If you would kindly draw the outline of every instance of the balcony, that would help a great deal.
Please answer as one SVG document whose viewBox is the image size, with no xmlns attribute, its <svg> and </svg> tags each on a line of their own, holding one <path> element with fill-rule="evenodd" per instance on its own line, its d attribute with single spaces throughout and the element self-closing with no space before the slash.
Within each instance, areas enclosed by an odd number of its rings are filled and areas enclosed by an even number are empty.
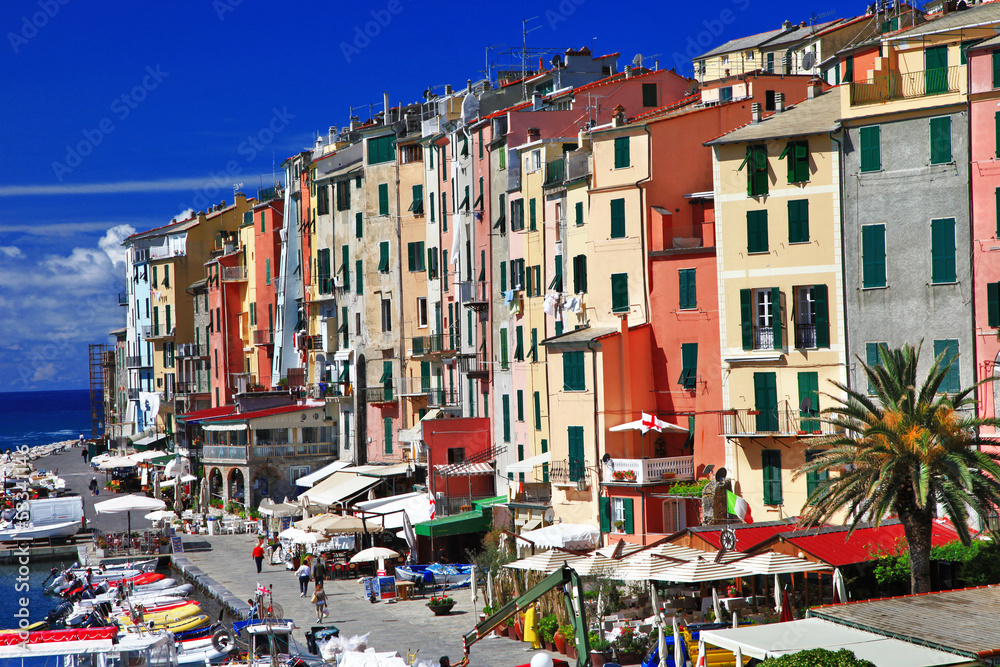
<svg viewBox="0 0 1000 667">
<path fill-rule="evenodd" d="M 322 336 L 318 335 L 306 335 L 301 337 L 301 349 L 306 350 L 315 350 L 320 351 L 324 350 Z"/>
<path fill-rule="evenodd" d="M 546 173 L 543 187 L 552 187 L 561 185 L 565 178 L 565 159 L 561 157 L 546 163 Z"/>
<path fill-rule="evenodd" d="M 448 333 L 444 333 L 430 334 L 422 336 L 416 336 L 411 338 L 411 348 L 410 353 L 413 358 L 418 359 L 439 358 L 443 356 L 449 356 L 454 353 L 454 349 L 455 335 L 453 331 Z"/>
<path fill-rule="evenodd" d="M 175 336 L 176 327 L 172 327 L 168 330 L 165 326 L 152 326 L 150 332 L 146 333 L 146 327 L 143 327 L 144 331 L 144 340 L 156 340 L 172 338 Z"/>
<path fill-rule="evenodd" d="M 762 327 L 758 326 L 753 326 L 753 341 L 755 350 L 770 350 L 774 349 L 774 328 L 771 326 Z"/>
<path fill-rule="evenodd" d="M 815 415 L 801 415 L 799 410 L 789 410 L 787 406 L 768 410 L 744 409 L 727 410 L 720 413 L 720 427 L 723 434 L 728 437 L 772 436 L 785 436 L 810 437 L 828 435 L 841 432 L 837 428 L 816 419 Z"/>
<path fill-rule="evenodd" d="M 809 349 L 817 347 L 816 340 L 816 324 L 797 324 L 795 328 L 796 336 L 795 348 L 800 349 Z"/>
<path fill-rule="evenodd" d="M 893 72 L 886 76 L 857 81 L 850 83 L 851 105 L 856 106 L 885 103 L 893 101 L 918 98 L 933 95 L 958 92 L 962 75 L 962 66 L 951 66 L 951 67 L 911 72 Z"/>
<path fill-rule="evenodd" d="M 186 343 L 177 345 L 176 356 L 179 358 L 199 358 L 209 356 L 208 348 L 207 344 Z"/>
<path fill-rule="evenodd" d="M 149 363 L 143 363 L 141 355 L 135 356 L 126 356 L 126 368 L 134 368 L 150 366 L 153 364 Z"/>
<path fill-rule="evenodd" d="M 314 456 L 331 456 L 339 454 L 339 444 L 335 442 L 317 443 L 269 444 L 250 446 L 250 455 L 252 459 L 273 458 L 284 458 Z"/>
<path fill-rule="evenodd" d="M 202 459 L 205 461 L 232 462 L 247 462 L 247 446 L 209 445 L 202 447 Z"/>
<path fill-rule="evenodd" d="M 128 296 L 126 292 L 122 292 L 118 294 L 118 302 L 119 306 L 128 306 Z"/>
<path fill-rule="evenodd" d="M 460 292 L 464 307 L 480 312 L 485 311 L 489 306 L 490 295 L 488 291 L 486 282 L 477 282 L 468 281 L 460 283 Z"/>
<path fill-rule="evenodd" d="M 377 406 L 382 405 L 388 405 L 396 402 L 397 398 L 392 384 L 380 385 L 365 388 L 364 393 L 365 402 L 369 404 Z"/>
<path fill-rule="evenodd" d="M 223 282 L 238 282 L 247 280 L 247 271 L 245 267 L 228 267 L 224 266 L 219 268 L 219 274 Z"/>
<path fill-rule="evenodd" d="M 427 403 L 429 407 L 450 408 L 457 408 L 461 406 L 461 392 L 456 389 L 434 388 L 427 393 Z"/>
<path fill-rule="evenodd" d="M 586 488 L 587 476 L 586 461 L 552 461 L 550 465 L 549 474 L 549 479 L 552 484 L 560 486 L 574 485 L 581 488 Z"/>
<path fill-rule="evenodd" d="M 200 384 L 196 382 L 186 381 L 178 381 L 175 386 L 176 386 L 176 395 L 209 394 L 209 383 L 205 382 Z"/>
<path fill-rule="evenodd" d="M 458 363 L 459 372 L 466 374 L 469 378 L 476 379 L 487 379 L 489 376 L 489 368 L 490 364 L 484 352 L 479 352 L 478 354 L 470 356 L 459 356 Z"/>
<path fill-rule="evenodd" d="M 273 186 L 264 188 L 258 188 L 258 193 L 257 197 L 258 201 L 262 203 L 281 198 L 284 196 L 283 189 L 280 182 Z"/>
<path fill-rule="evenodd" d="M 258 346 L 265 345 L 274 345 L 274 332 L 270 329 L 258 329 L 253 331 L 253 343 Z"/>
<path fill-rule="evenodd" d="M 138 400 L 139 398 L 140 390 L 137 388 L 128 388 L 128 396 L 129 400 Z"/>
<path fill-rule="evenodd" d="M 647 484 L 661 484 L 668 480 L 689 479 L 694 479 L 694 465 L 693 456 L 647 459 L 611 459 L 607 465 L 607 476 L 604 482 L 617 482 L 640 485 Z"/>
</svg>

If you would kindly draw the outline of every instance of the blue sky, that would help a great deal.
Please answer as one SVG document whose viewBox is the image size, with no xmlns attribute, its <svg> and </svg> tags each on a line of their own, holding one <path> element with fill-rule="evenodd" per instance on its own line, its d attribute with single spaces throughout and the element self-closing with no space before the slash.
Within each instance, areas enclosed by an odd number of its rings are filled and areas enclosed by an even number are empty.
<svg viewBox="0 0 1000 667">
<path fill-rule="evenodd" d="M 86 344 L 111 342 L 107 332 L 125 323 L 116 295 L 124 289 L 121 239 L 130 233 L 162 225 L 179 212 L 233 198 L 232 184 L 242 182 L 250 195 L 289 156 L 310 145 L 318 132 L 347 124 L 351 106 L 364 119 L 381 109 L 383 91 L 389 91 L 391 104 L 416 102 L 425 88 L 480 78 L 488 47 L 520 47 L 522 20 L 530 17 L 528 47 L 592 47 L 596 54 L 622 52 L 621 67 L 639 53 L 690 76 L 690 57 L 731 39 L 832 12 L 821 21 L 863 13 L 867 3 L 829 0 L 814 6 L 793 1 L 729 0 L 707 3 L 604 3 L 592 0 L 526 2 L 456 3 L 377 0 L 368 3 L 314 2 L 277 3 L 260 0 L 184 0 L 162 3 L 100 3 L 84 0 L 5 0 L 0 5 L 0 133 L 0 391 L 82 388 L 88 383 Z"/>
</svg>

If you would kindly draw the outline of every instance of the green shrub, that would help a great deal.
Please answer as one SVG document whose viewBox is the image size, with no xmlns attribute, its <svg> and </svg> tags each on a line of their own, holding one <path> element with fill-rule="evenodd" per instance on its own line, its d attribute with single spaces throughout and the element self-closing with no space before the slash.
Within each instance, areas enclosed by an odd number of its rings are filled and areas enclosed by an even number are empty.
<svg viewBox="0 0 1000 667">
<path fill-rule="evenodd" d="M 812 649 L 768 659 L 760 663 L 760 667 L 876 667 L 872 662 L 856 658 L 852 651 L 841 649 L 835 653 L 824 649 Z"/>
<path fill-rule="evenodd" d="M 559 627 L 559 631 L 561 632 L 564 637 L 567 644 L 573 644 L 575 641 L 575 630 L 574 626 L 568 624 Z"/>
<path fill-rule="evenodd" d="M 538 627 L 543 641 L 549 642 L 553 642 L 554 635 L 559 626 L 557 616 L 553 614 L 544 616 L 539 620 Z"/>
</svg>

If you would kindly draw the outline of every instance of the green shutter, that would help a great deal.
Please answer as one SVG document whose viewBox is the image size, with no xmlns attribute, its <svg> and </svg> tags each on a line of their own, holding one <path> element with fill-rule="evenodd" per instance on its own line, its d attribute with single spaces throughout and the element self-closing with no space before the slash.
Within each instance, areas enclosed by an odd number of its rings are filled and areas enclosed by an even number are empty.
<svg viewBox="0 0 1000 667">
<path fill-rule="evenodd" d="M 880 126 L 876 126 L 861 127 L 859 134 L 860 138 L 860 172 L 873 172 L 881 170 L 880 141 Z"/>
<path fill-rule="evenodd" d="M 574 294 L 584 293 L 587 292 L 587 256 L 582 254 L 574 257 L 574 279 L 573 288 Z"/>
<path fill-rule="evenodd" d="M 606 496 L 601 496 L 599 499 L 599 517 L 600 531 L 606 534 L 611 533 L 611 498 Z"/>
<path fill-rule="evenodd" d="M 776 372 L 754 372 L 755 409 L 758 413 L 756 417 L 756 432 L 776 432 L 778 428 L 777 398 L 776 383 Z"/>
<path fill-rule="evenodd" d="M 950 163 L 952 159 L 951 116 L 945 116 L 930 119 L 930 160 L 931 164 L 943 164 Z"/>
<path fill-rule="evenodd" d="M 507 263 L 503 261 L 499 262 L 500 280 L 500 292 L 507 292 Z"/>
<path fill-rule="evenodd" d="M 868 288 L 886 287 L 886 272 L 885 225 L 879 225 L 866 225 L 862 227 L 863 287 Z"/>
<path fill-rule="evenodd" d="M 529 231 L 537 231 L 537 223 L 536 198 L 529 198 Z"/>
<path fill-rule="evenodd" d="M 363 263 L 360 259 L 356 261 L 356 295 L 363 295 Z"/>
<path fill-rule="evenodd" d="M 389 197 L 388 184 L 384 183 L 378 185 L 378 197 L 379 215 L 389 215 Z"/>
<path fill-rule="evenodd" d="M 788 200 L 788 231 L 789 243 L 805 243 L 809 242 L 809 200 L 805 199 L 801 200 Z"/>
<path fill-rule="evenodd" d="M 762 453 L 763 492 L 765 505 L 782 505 L 781 457 L 781 451 L 764 449 Z"/>
<path fill-rule="evenodd" d="M 407 249 L 408 269 L 411 273 L 416 270 L 416 262 L 414 256 L 415 251 L 416 247 L 416 243 L 411 242 L 407 244 Z"/>
<path fill-rule="evenodd" d="M 568 445 L 569 475 L 570 481 L 575 482 L 585 478 L 585 470 L 584 435 L 582 426 L 568 426 Z"/>
<path fill-rule="evenodd" d="M 432 196 L 428 198 L 429 210 L 430 215 L 429 218 L 431 223 L 435 223 L 435 206 L 436 202 L 435 198 Z"/>
<path fill-rule="evenodd" d="M 503 435 L 503 442 L 511 442 L 510 408 L 510 398 L 508 394 L 504 394 L 502 397 L 502 413 Z"/>
<path fill-rule="evenodd" d="M 798 385 L 799 411 L 800 417 L 814 417 L 819 414 L 818 372 L 798 372 Z M 799 432 L 813 433 L 820 430 L 820 422 L 814 419 L 800 419 Z M 805 399 L 809 399 L 809 410 L 803 410 Z"/>
<path fill-rule="evenodd" d="M 630 137 L 619 137 L 614 140 L 614 156 L 616 169 L 630 167 Z"/>
<path fill-rule="evenodd" d="M 153 336 L 159 336 L 159 307 L 153 307 Z"/>
<path fill-rule="evenodd" d="M 742 346 L 744 350 L 750 350 L 754 349 L 753 323 L 753 297 L 752 290 L 748 289 L 740 289 L 740 298 L 741 330 Z"/>
<path fill-rule="evenodd" d="M 266 285 L 271 285 L 271 262 L 270 258 L 266 258 L 265 275 Z"/>
<path fill-rule="evenodd" d="M 988 320 L 988 326 L 992 328 L 996 328 L 1000 327 L 1000 283 L 989 283 L 987 286 Z"/>
<path fill-rule="evenodd" d="M 519 423 L 524 421 L 524 411 L 523 390 L 518 389 L 516 392 L 516 419 Z"/>
<path fill-rule="evenodd" d="M 507 369 L 509 361 L 508 356 L 508 329 L 502 328 L 500 331 L 500 363 L 503 370 Z"/>
<path fill-rule="evenodd" d="M 995 188 L 995 200 L 996 222 L 996 237 L 1000 239 L 1000 187 Z"/>
<path fill-rule="evenodd" d="M 768 193 L 769 186 L 768 171 L 767 150 L 765 145 L 756 145 L 747 147 L 747 157 L 744 162 L 747 166 L 747 192 L 748 196 L 753 196 L 764 195 Z"/>
<path fill-rule="evenodd" d="M 541 431 L 542 428 L 541 423 L 541 415 L 540 392 L 536 391 L 533 392 L 534 412 L 534 427 L 536 431 Z"/>
<path fill-rule="evenodd" d="M 634 534 L 634 504 L 632 498 L 622 498 L 624 521 L 624 525 L 623 530 L 625 534 Z"/>
<path fill-rule="evenodd" d="M 537 347 L 538 343 L 537 332 L 537 328 L 532 328 L 530 332 L 530 337 L 531 345 L 529 351 L 529 356 L 532 362 L 534 363 L 538 361 L 538 351 Z"/>
<path fill-rule="evenodd" d="M 924 50 L 925 62 L 924 81 L 926 94 L 934 94 L 946 92 L 948 88 L 948 68 L 947 45 L 928 47 Z"/>
<path fill-rule="evenodd" d="M 342 263 L 341 270 L 343 273 L 343 286 L 345 290 L 349 290 L 350 286 L 349 245 L 342 245 Z"/>
<path fill-rule="evenodd" d="M 822 482 L 829 479 L 829 471 L 825 471 L 807 472 L 806 476 L 807 496 L 811 496 L 815 490 L 819 487 Z M 824 452 L 812 450 L 806 450 L 805 455 L 805 459 L 806 463 L 812 462 L 816 458 Z"/>
<path fill-rule="evenodd" d="M 515 337 L 514 360 L 519 361 L 524 361 L 523 344 L 523 325 L 519 325 L 515 327 Z"/>
<path fill-rule="evenodd" d="M 756 211 L 747 211 L 747 249 L 748 253 L 765 253 L 769 251 L 768 238 L 768 223 L 766 210 L 758 210 Z"/>
<path fill-rule="evenodd" d="M 449 282 L 448 277 L 449 275 L 448 250 L 442 250 L 442 263 L 443 267 L 441 275 L 442 277 L 442 288 L 444 292 L 449 292 Z"/>
<path fill-rule="evenodd" d="M 679 281 L 679 309 L 693 309 L 697 308 L 696 277 L 696 269 L 681 269 L 678 271 Z"/>
<path fill-rule="evenodd" d="M 866 345 L 866 365 L 870 367 L 881 365 L 879 350 L 881 348 L 887 349 L 887 345 L 885 343 L 869 342 Z M 868 394 L 875 394 L 875 387 L 868 381 Z"/>
<path fill-rule="evenodd" d="M 584 221 L 583 218 L 583 202 L 575 202 L 575 224 L 578 226 L 582 225 Z"/>
<path fill-rule="evenodd" d="M 381 241 L 379 249 L 379 261 L 378 272 L 389 272 L 389 241 Z"/>
<path fill-rule="evenodd" d="M 992 88 L 1000 88 L 1000 51 L 995 51 L 991 53 L 992 61 Z M 1000 157 L 999 153 L 997 157 Z"/>
<path fill-rule="evenodd" d="M 628 312 L 630 305 L 629 301 L 628 278 L 628 273 L 611 274 L 612 300 L 612 312 L 618 313 L 621 312 Z"/>
<path fill-rule="evenodd" d="M 626 234 L 625 211 L 625 198 L 614 199 L 610 202 L 611 212 L 611 238 L 624 238 Z"/>
<path fill-rule="evenodd" d="M 932 267 L 932 283 L 952 283 L 956 281 L 956 255 L 955 232 L 955 220 L 951 218 L 937 219 L 931 221 Z"/>
<path fill-rule="evenodd" d="M 815 337 L 817 348 L 830 348 L 830 333 L 829 316 L 828 293 L 827 285 L 823 284 L 813 285 L 813 292 L 815 313 L 815 317 L 814 321 L 816 334 Z"/>
<path fill-rule="evenodd" d="M 697 367 L 698 343 L 685 343 L 681 345 L 682 355 L 682 370 L 677 382 L 688 390 L 696 389 L 697 379 Z"/>
<path fill-rule="evenodd" d="M 940 392 L 957 393 L 960 389 L 960 374 L 957 359 L 959 352 L 959 340 L 949 339 L 947 340 L 934 340 L 934 352 L 935 358 L 943 354 L 940 368 L 944 368 L 951 364 L 951 365 L 939 387 Z"/>
<path fill-rule="evenodd" d="M 563 378 L 564 382 L 563 387 L 563 391 L 586 391 L 586 382 L 584 366 L 585 364 L 585 353 L 582 351 L 563 352 Z"/>
<path fill-rule="evenodd" d="M 386 417 L 384 421 L 385 454 L 392 454 L 393 441 L 392 418 Z"/>
<path fill-rule="evenodd" d="M 473 345 L 474 343 L 473 312 L 470 308 L 467 312 L 467 345 Z"/>
<path fill-rule="evenodd" d="M 796 142 L 791 142 L 788 147 L 788 183 L 801 183 L 809 181 L 809 150 L 807 141 L 798 141 Z"/>
<path fill-rule="evenodd" d="M 781 307 L 782 296 L 779 288 L 773 287 L 771 291 L 772 312 L 773 348 L 777 350 L 781 349 L 783 345 L 783 334 L 784 314 Z"/>
</svg>

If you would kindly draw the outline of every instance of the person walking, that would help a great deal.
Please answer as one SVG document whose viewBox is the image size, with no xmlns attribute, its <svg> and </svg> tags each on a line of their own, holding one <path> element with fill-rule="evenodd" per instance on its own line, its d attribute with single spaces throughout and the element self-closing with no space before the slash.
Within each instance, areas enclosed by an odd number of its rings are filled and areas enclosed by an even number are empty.
<svg viewBox="0 0 1000 667">
<path fill-rule="evenodd" d="M 256 564 L 257 573 L 261 573 L 264 553 L 263 550 L 262 541 L 259 539 L 257 544 L 254 548 L 252 552 L 252 556 Z"/>
<path fill-rule="evenodd" d="M 322 585 L 326 578 L 326 566 L 321 557 L 317 557 L 311 566 L 312 570 L 312 577 L 316 585 Z"/>
<path fill-rule="evenodd" d="M 88 447 L 84 446 L 81 453 L 85 464 L 88 462 L 88 458 L 89 452 Z"/>
<path fill-rule="evenodd" d="M 316 583 L 316 587 L 312 596 L 311 601 L 315 603 L 317 616 L 317 623 L 330 614 L 327 609 L 327 597 L 321 581 Z"/>
<path fill-rule="evenodd" d="M 305 597 L 308 591 L 309 581 L 310 581 L 311 569 L 308 563 L 308 559 L 304 559 L 297 571 L 297 574 L 300 586 L 300 597 Z"/>
</svg>

